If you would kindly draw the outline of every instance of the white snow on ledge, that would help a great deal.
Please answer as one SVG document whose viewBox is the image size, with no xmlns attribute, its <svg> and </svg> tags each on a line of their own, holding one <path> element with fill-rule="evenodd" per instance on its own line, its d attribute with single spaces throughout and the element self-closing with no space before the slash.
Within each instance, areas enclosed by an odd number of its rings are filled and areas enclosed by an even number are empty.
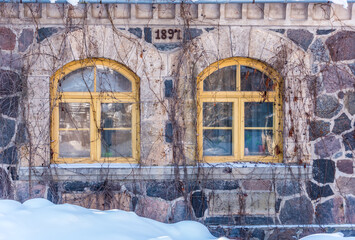
<svg viewBox="0 0 355 240">
<path fill-rule="evenodd" d="M 22 204 L 16 201 L 10 200 L 0 200 L 0 240 L 64 240 L 78 240 L 82 239 L 89 240 L 210 240 L 215 239 L 204 225 L 193 221 L 184 221 L 173 224 L 165 224 L 150 219 L 137 216 L 135 213 L 118 210 L 113 210 L 103 211 L 85 208 L 69 204 L 56 205 L 44 199 L 31 199 Z M 227 238 L 218 238 L 221 240 Z"/>
</svg>

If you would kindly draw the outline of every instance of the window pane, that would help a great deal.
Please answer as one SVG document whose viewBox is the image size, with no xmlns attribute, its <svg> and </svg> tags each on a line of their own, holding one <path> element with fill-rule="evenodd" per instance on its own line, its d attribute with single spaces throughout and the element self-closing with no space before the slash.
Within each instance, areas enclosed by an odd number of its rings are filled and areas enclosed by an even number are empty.
<svg viewBox="0 0 355 240">
<path fill-rule="evenodd" d="M 121 74 L 109 68 L 108 68 L 101 66 L 97 66 L 97 91 L 102 92 L 131 92 L 132 90 L 131 82 L 125 77 Z"/>
<path fill-rule="evenodd" d="M 90 104 L 88 103 L 59 103 L 59 128 L 89 128 L 90 126 Z"/>
<path fill-rule="evenodd" d="M 132 142 L 131 131 L 129 130 L 104 130 L 102 131 L 101 140 L 101 157 L 132 157 Z"/>
<path fill-rule="evenodd" d="M 272 148 L 273 138 L 273 134 L 272 130 L 245 130 L 245 149 L 244 153 L 246 156 L 249 155 L 271 155 L 273 151 Z"/>
<path fill-rule="evenodd" d="M 65 130 L 63 131 L 59 131 L 59 157 L 66 158 L 74 158 L 85 157 L 89 158 L 90 156 L 90 134 L 89 130 L 83 130 L 79 131 L 75 130 Z"/>
<path fill-rule="evenodd" d="M 257 102 L 246 102 L 244 106 L 245 118 L 245 127 L 273 127 L 273 103 L 271 102 L 265 102 L 261 103 Z"/>
<path fill-rule="evenodd" d="M 206 156 L 231 156 L 232 154 L 232 130 L 220 130 L 215 129 L 211 130 L 203 130 L 203 155 Z"/>
<path fill-rule="evenodd" d="M 206 91 L 236 91 L 236 67 L 235 65 L 233 66 L 229 66 L 218 70 L 214 72 L 205 79 L 203 85 L 203 90 Z"/>
<path fill-rule="evenodd" d="M 112 128 L 127 127 L 131 127 L 132 105 L 131 103 L 102 103 L 101 106 L 101 128 Z"/>
<path fill-rule="evenodd" d="M 59 82 L 59 91 L 64 92 L 84 92 L 88 91 L 93 92 L 94 90 L 94 68 L 92 67 L 86 67 L 88 68 L 84 68 L 78 69 L 72 72 L 67 75 L 62 79 Z"/>
<path fill-rule="evenodd" d="M 206 127 L 232 127 L 232 121 L 233 103 L 209 102 L 204 102 L 203 105 L 203 126 Z"/>
<path fill-rule="evenodd" d="M 268 76 L 261 72 L 253 68 L 248 67 L 244 66 L 241 66 L 241 90 L 244 91 L 272 91 L 273 89 L 273 83 L 271 79 Z"/>
</svg>

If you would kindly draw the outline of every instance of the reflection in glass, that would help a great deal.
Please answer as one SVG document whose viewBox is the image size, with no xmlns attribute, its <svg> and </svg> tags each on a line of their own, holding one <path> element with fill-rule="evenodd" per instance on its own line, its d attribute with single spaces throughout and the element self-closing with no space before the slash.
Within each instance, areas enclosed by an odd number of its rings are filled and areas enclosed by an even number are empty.
<svg viewBox="0 0 355 240">
<path fill-rule="evenodd" d="M 272 91 L 273 89 L 273 82 L 268 76 L 261 72 L 256 69 L 244 66 L 241 66 L 241 91 Z"/>
<path fill-rule="evenodd" d="M 222 68 L 214 72 L 206 78 L 203 82 L 203 90 L 206 91 L 236 91 L 236 65 L 232 65 L 234 66 L 230 66 Z"/>
<path fill-rule="evenodd" d="M 101 66 L 97 66 L 97 91 L 100 92 L 131 92 L 132 90 L 131 82 L 125 77 L 121 74 L 109 68 L 108 68 Z"/>
<path fill-rule="evenodd" d="M 82 131 L 74 130 L 66 130 L 62 131 L 63 130 L 59 131 L 59 157 L 64 158 L 78 158 L 83 157 L 87 158 L 90 157 L 90 135 L 89 130 L 80 130 Z"/>
<path fill-rule="evenodd" d="M 101 106 L 101 128 L 112 128 L 127 127 L 131 127 L 132 103 L 102 103 Z"/>
<path fill-rule="evenodd" d="M 64 92 L 88 92 L 86 91 L 93 92 L 94 90 L 94 68 L 92 67 L 88 67 L 84 68 L 78 69 L 72 72 L 67 75 L 62 79 L 59 82 L 59 91 Z"/>
<path fill-rule="evenodd" d="M 90 104 L 88 103 L 59 103 L 59 128 L 89 128 L 90 126 Z"/>
<path fill-rule="evenodd" d="M 252 155 L 272 155 L 273 153 L 272 144 L 273 146 L 273 134 L 272 130 L 245 130 L 245 148 L 244 152 L 245 156 Z"/>
<path fill-rule="evenodd" d="M 204 102 L 203 105 L 203 126 L 206 127 L 232 127 L 232 121 L 233 103 L 211 102 Z"/>
<path fill-rule="evenodd" d="M 232 154 L 232 130 L 207 129 L 209 130 L 203 130 L 203 155 L 206 156 L 231 156 Z"/>
<path fill-rule="evenodd" d="M 269 102 L 245 102 L 244 109 L 245 115 L 245 127 L 273 127 L 273 103 Z"/>
<path fill-rule="evenodd" d="M 131 134 L 131 130 L 103 130 L 101 136 L 101 157 L 132 157 L 132 144 L 131 146 L 132 139 Z"/>
</svg>

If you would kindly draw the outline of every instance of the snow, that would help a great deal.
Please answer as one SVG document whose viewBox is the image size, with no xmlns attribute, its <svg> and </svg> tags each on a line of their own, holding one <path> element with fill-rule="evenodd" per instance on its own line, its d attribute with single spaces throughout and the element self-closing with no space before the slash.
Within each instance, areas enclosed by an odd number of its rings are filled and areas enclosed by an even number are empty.
<svg viewBox="0 0 355 240">
<path fill-rule="evenodd" d="M 346 10 L 348 6 L 348 4 L 347 0 L 331 0 L 333 3 L 343 5 L 343 6 Z"/>
<path fill-rule="evenodd" d="M 343 237 L 345 236 L 341 233 L 334 233 L 330 234 L 316 234 L 310 235 L 300 239 L 301 240 L 355 240 L 355 237 Z"/>
<path fill-rule="evenodd" d="M 215 239 L 204 225 L 193 221 L 184 221 L 173 224 L 165 224 L 150 219 L 137 216 L 135 213 L 118 210 L 111 210 L 103 211 L 91 209 L 87 209 L 79 206 L 68 204 L 64 204 L 56 205 L 45 199 L 31 199 L 22 204 L 13 200 L 0 200 L 0 240 L 49 240 L 60 240 L 64 239 L 69 240 L 76 240 L 80 239 L 91 240 L 103 239 L 118 240 L 206 240 Z M 228 238 L 219 238 L 219 240 L 225 240 Z"/>
</svg>

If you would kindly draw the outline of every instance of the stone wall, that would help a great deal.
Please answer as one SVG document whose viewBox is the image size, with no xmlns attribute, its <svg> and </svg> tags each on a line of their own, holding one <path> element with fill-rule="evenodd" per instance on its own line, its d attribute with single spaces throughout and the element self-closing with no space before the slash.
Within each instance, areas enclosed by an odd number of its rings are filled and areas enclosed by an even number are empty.
<svg viewBox="0 0 355 240">
<path fill-rule="evenodd" d="M 67 202 L 100 209 L 117 208 L 134 211 L 139 215 L 165 222 L 175 222 L 186 219 L 197 220 L 207 225 L 216 236 L 226 235 L 232 238 L 251 239 L 273 239 L 302 236 L 309 233 L 341 231 L 353 236 L 351 224 L 355 223 L 354 137 L 355 133 L 355 54 L 354 9 L 351 3 L 347 11 L 336 5 L 311 3 L 273 4 L 123 5 L 82 4 L 75 7 L 63 4 L 18 4 L 0 5 L 0 142 L 0 197 L 23 201 L 35 197 L 45 197 L 56 203 Z M 112 59 L 125 65 L 140 77 L 141 160 L 139 165 L 109 165 L 57 166 L 50 163 L 50 77 L 62 66 L 72 61 L 92 57 Z M 196 161 L 196 106 L 194 93 L 196 76 L 211 63 L 222 59 L 239 56 L 253 58 L 267 63 L 282 75 L 284 82 L 284 162 L 279 164 L 241 163 L 207 164 Z M 183 40 L 178 42 L 160 42 L 153 38 L 154 31 L 162 27 L 176 27 L 183 31 Z M 173 150 L 180 143 L 183 147 L 185 163 L 177 162 Z M 183 134 L 178 142 L 171 141 L 171 132 L 178 128 Z M 180 127 L 171 123 L 171 114 L 177 114 Z M 175 99 L 182 99 L 175 105 Z"/>
</svg>

